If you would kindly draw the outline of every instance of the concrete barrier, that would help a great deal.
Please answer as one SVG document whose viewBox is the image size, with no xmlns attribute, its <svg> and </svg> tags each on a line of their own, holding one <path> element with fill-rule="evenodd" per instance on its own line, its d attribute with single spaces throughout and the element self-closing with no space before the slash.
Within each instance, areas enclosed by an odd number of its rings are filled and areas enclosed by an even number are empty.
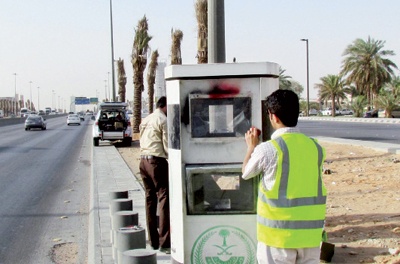
<svg viewBox="0 0 400 264">
<path fill-rule="evenodd" d="M 14 117 L 16 118 L 0 118 L 0 127 L 3 126 L 19 124 L 23 124 L 24 123 L 26 119 L 24 116 L 24 118 L 18 117 Z M 60 117 L 64 117 L 68 115 L 66 114 L 60 114 L 56 115 L 46 115 L 42 117 L 47 120 L 47 119 L 51 119 Z"/>
<path fill-rule="evenodd" d="M 142 249 L 133 249 L 135 250 L 130 250 L 123 252 L 122 256 L 122 260 L 121 264 L 157 264 L 157 258 L 156 251 L 152 250 Z"/>
</svg>

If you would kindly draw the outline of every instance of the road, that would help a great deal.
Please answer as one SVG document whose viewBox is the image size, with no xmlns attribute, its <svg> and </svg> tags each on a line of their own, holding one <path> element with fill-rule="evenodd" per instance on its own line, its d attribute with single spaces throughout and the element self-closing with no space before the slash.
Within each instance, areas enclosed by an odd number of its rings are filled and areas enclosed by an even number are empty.
<svg viewBox="0 0 400 264">
<path fill-rule="evenodd" d="M 89 199 L 89 185 L 92 158 L 90 121 L 86 121 L 79 126 L 66 126 L 66 116 L 47 120 L 47 130 L 24 131 L 24 124 L 19 124 L 0 127 L 0 252 L 0 264 L 29 263 L 53 263 L 51 258 L 65 247 L 79 249 L 74 263 L 85 263 L 87 256 L 88 215 Z M 58 249 L 53 251 L 53 247 Z"/>
<path fill-rule="evenodd" d="M 321 136 L 326 137 L 349 139 L 355 140 L 372 141 L 386 143 L 400 144 L 400 124 L 394 123 L 379 123 L 369 122 L 365 123 L 359 122 L 340 122 L 332 121 L 310 120 L 299 120 L 298 126 L 301 131 L 307 135 L 313 137 Z"/>
</svg>

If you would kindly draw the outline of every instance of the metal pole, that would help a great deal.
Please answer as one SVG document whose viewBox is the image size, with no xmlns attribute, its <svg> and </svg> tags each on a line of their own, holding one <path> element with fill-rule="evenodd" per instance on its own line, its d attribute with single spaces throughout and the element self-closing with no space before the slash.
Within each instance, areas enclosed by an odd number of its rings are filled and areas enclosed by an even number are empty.
<svg viewBox="0 0 400 264">
<path fill-rule="evenodd" d="M 54 90 L 52 90 L 52 109 L 56 108 L 54 106 Z"/>
<path fill-rule="evenodd" d="M 112 72 L 112 98 L 114 102 L 115 100 L 115 77 L 114 60 L 114 54 L 113 37 L 113 27 L 112 10 L 112 0 L 110 0 L 110 17 L 111 35 L 111 54 Z"/>
<path fill-rule="evenodd" d="M 224 4 L 224 0 L 208 0 L 208 35 L 208 63 L 226 63 L 225 52 L 225 33 Z"/>
<path fill-rule="evenodd" d="M 108 98 L 111 98 L 110 93 L 110 83 L 109 82 L 110 72 L 106 73 L 108 74 L 108 82 L 107 83 L 108 87 L 107 91 L 108 89 Z M 115 101 L 114 98 L 113 101 Z"/>
<path fill-rule="evenodd" d="M 306 116 L 309 116 L 309 50 L 308 39 L 301 39 L 301 41 L 305 41 L 306 43 L 306 56 L 307 72 L 307 111 Z"/>
<path fill-rule="evenodd" d="M 107 99 L 107 80 L 104 80 L 105 86 L 105 101 L 110 101 L 108 100 Z"/>
<path fill-rule="evenodd" d="M 37 87 L 38 91 L 38 112 L 40 110 L 39 99 L 39 88 L 41 87 Z"/>
<path fill-rule="evenodd" d="M 32 111 L 32 89 L 31 84 L 32 86 L 32 81 L 28 82 L 30 83 L 30 111 Z"/>
<path fill-rule="evenodd" d="M 15 76 L 15 87 L 14 102 L 14 114 L 16 117 L 17 113 L 17 98 L 16 91 L 17 83 L 16 85 L 17 79 L 16 80 L 17 73 L 12 74 Z"/>
</svg>

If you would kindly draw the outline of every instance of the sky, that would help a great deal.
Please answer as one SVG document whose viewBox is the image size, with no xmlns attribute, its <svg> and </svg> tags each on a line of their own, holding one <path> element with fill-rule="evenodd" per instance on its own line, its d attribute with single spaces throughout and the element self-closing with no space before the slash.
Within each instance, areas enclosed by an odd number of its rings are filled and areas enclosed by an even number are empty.
<svg viewBox="0 0 400 264">
<path fill-rule="evenodd" d="M 13 97 L 15 92 L 24 95 L 25 100 L 31 98 L 34 104 L 42 109 L 46 106 L 69 109 L 71 102 L 71 96 L 98 97 L 102 101 L 112 88 L 110 0 L 0 0 L 0 97 Z M 300 83 L 306 91 L 307 80 L 306 59 L 306 43 L 299 39 L 309 39 L 309 86 L 310 100 L 317 99 L 317 90 L 313 87 L 324 75 L 340 73 L 344 50 L 358 38 L 366 40 L 370 37 L 376 40 L 385 41 L 384 49 L 394 51 L 396 55 L 387 57 L 400 67 L 400 17 L 398 13 L 400 9 L 400 0 L 263 0 L 225 0 L 225 39 L 226 62 L 232 62 L 235 56 L 237 62 L 274 62 L 279 64 L 292 79 Z M 159 52 L 159 61 L 170 63 L 171 29 L 180 29 L 183 33 L 181 48 L 183 64 L 196 64 L 197 40 L 197 25 L 194 7 L 196 0 L 175 0 L 171 1 L 151 0 L 112 0 L 114 59 L 123 58 L 127 79 L 127 98 L 133 100 L 133 72 L 130 60 L 135 28 L 139 20 L 145 15 L 149 24 L 149 34 L 153 37 L 150 43 L 150 48 Z M 306 99 L 306 92 L 301 96 Z"/>
</svg>

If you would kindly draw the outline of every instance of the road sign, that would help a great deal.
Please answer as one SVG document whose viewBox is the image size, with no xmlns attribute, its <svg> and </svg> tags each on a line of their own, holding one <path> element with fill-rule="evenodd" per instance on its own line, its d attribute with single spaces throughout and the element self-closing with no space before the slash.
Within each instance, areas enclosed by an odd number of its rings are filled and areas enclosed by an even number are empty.
<svg viewBox="0 0 400 264">
<path fill-rule="evenodd" d="M 75 105 L 81 105 L 90 104 L 90 102 L 89 98 L 85 97 L 75 97 Z"/>
</svg>

